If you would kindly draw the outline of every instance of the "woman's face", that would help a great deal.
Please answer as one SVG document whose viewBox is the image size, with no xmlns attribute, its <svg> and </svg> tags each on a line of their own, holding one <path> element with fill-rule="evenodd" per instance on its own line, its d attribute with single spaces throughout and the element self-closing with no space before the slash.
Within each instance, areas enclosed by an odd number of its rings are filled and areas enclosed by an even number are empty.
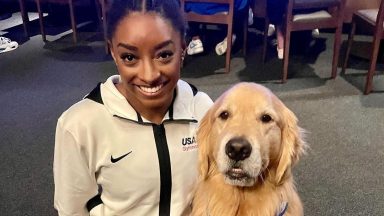
<svg viewBox="0 0 384 216">
<path fill-rule="evenodd" d="M 180 33 L 173 28 L 170 22 L 155 13 L 149 13 L 133 12 L 121 20 L 117 27 L 113 37 L 110 43 L 112 55 L 122 80 L 117 86 L 118 90 L 124 95 L 132 106 L 140 113 L 149 110 L 158 110 L 164 114 L 172 102 L 174 89 L 180 76 L 181 55 L 184 41 L 181 38 Z"/>
</svg>

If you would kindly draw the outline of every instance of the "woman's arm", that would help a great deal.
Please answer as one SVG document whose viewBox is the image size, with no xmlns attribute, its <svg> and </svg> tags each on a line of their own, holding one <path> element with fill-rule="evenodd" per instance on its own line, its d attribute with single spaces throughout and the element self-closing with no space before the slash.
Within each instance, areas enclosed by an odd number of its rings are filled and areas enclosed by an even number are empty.
<svg viewBox="0 0 384 216">
<path fill-rule="evenodd" d="M 59 119 L 56 130 L 54 160 L 53 167 L 55 188 L 54 205 L 60 215 L 74 215 L 78 216 L 83 215 L 89 215 L 86 205 L 87 202 L 98 193 L 98 186 L 94 175 L 88 165 L 89 164 L 87 159 L 85 150 L 78 143 L 75 136 L 67 129 L 63 127 L 62 119 Z"/>
</svg>

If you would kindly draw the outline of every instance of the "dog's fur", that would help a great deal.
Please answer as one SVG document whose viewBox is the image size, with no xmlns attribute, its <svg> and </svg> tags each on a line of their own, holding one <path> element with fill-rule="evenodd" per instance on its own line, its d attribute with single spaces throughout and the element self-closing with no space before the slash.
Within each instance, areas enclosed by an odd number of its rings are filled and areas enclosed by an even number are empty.
<svg viewBox="0 0 384 216">
<path fill-rule="evenodd" d="M 303 207 L 295 187 L 291 171 L 292 166 L 296 163 L 304 151 L 306 145 L 302 138 L 303 131 L 297 124 L 297 118 L 271 91 L 260 85 L 252 83 L 240 83 L 231 88 L 218 98 L 211 109 L 207 113 L 203 119 L 197 133 L 197 140 L 199 147 L 199 178 L 192 206 L 192 215 L 197 216 L 203 215 L 216 216 L 274 216 L 278 214 L 283 203 L 289 203 L 284 216 L 303 216 Z M 241 160 L 231 159 L 227 151 L 228 143 L 234 143 L 234 146 L 246 143 L 252 146 L 248 157 Z"/>
</svg>

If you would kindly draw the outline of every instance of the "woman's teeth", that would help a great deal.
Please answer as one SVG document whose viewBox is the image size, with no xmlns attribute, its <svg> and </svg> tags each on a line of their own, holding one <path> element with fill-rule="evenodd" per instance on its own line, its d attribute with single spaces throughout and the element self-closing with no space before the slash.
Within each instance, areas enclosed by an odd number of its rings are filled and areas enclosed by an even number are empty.
<svg viewBox="0 0 384 216">
<path fill-rule="evenodd" d="M 155 93 L 161 89 L 163 85 L 163 84 L 153 87 L 151 87 L 139 86 L 139 88 L 143 91 L 147 93 Z"/>
</svg>

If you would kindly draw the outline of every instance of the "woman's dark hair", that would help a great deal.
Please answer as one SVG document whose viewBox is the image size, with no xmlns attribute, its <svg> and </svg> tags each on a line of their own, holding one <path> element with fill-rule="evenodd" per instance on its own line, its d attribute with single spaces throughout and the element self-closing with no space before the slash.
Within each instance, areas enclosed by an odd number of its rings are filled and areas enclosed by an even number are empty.
<svg viewBox="0 0 384 216">
<path fill-rule="evenodd" d="M 108 26 L 107 34 L 109 40 L 111 40 L 116 30 L 117 26 L 121 20 L 132 12 L 138 11 L 139 12 L 154 12 L 158 14 L 170 22 L 173 27 L 179 32 L 182 38 L 184 38 L 185 32 L 185 22 L 180 8 L 180 4 L 179 0 L 112 0 L 112 3 L 109 9 L 107 18 Z"/>
</svg>

